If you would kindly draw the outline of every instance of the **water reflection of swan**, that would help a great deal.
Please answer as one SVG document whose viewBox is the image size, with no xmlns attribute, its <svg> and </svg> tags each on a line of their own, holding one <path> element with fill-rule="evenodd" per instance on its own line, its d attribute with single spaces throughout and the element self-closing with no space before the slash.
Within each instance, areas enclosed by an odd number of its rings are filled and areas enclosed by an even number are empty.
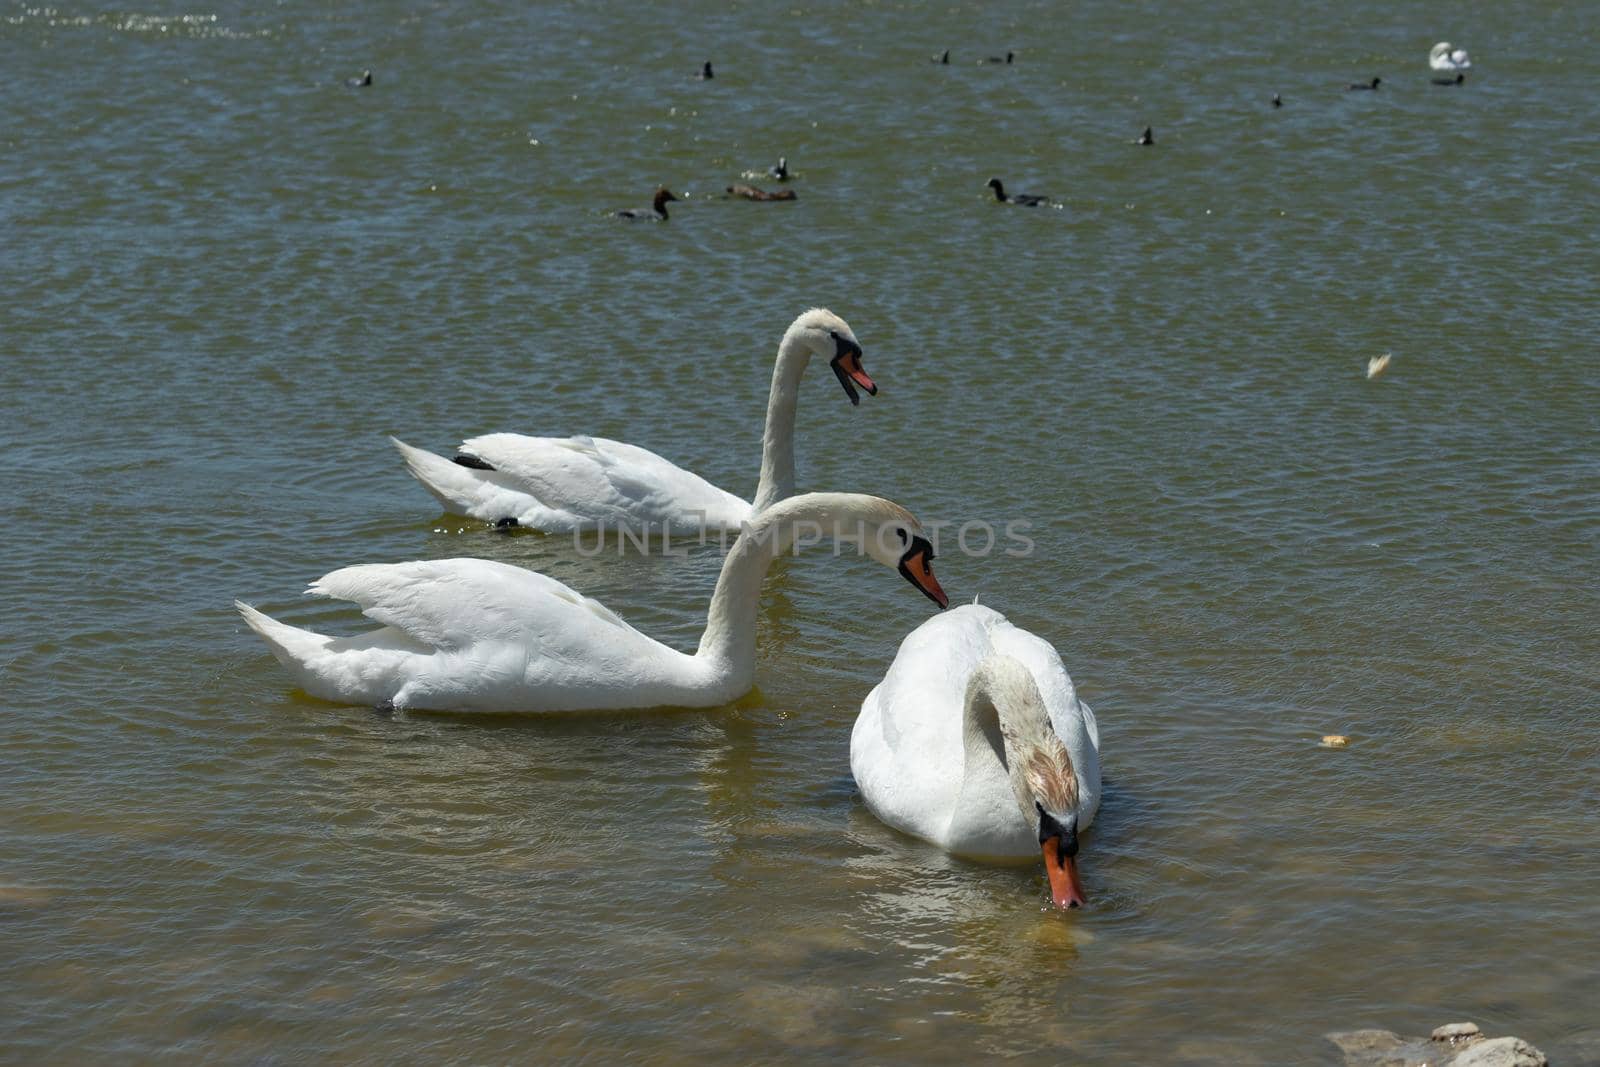
<svg viewBox="0 0 1600 1067">
<path fill-rule="evenodd" d="M 853 405 L 859 402 L 857 387 L 874 396 L 877 387 L 862 367 L 862 350 L 845 320 L 825 309 L 811 309 L 795 319 L 780 342 L 769 393 L 760 475 L 753 503 L 740 499 L 651 451 L 629 444 L 599 437 L 538 437 L 509 433 L 490 434 L 464 441 L 454 461 L 394 440 L 411 472 L 447 511 L 493 523 L 560 532 L 599 529 L 688 533 L 722 530 L 735 531 L 754 514 L 795 493 L 793 431 L 800 379 L 813 356 L 827 359 Z"/>
<path fill-rule="evenodd" d="M 1056 982 L 1040 982 L 1041 974 L 1063 980 L 1092 932 L 1058 913 L 1043 915 L 1034 908 L 1016 906 L 1033 877 L 1018 868 L 978 866 L 934 848 L 904 841 L 886 841 L 883 826 L 858 808 L 847 827 L 849 838 L 865 851 L 844 863 L 862 889 L 853 925 L 874 943 L 896 946 L 899 951 L 877 953 L 879 961 L 896 960 L 900 967 L 880 981 L 918 990 L 930 1009 L 940 1008 L 945 997 L 962 1014 L 1055 1043 L 1068 1035 L 1040 1034 L 1040 1021 L 1060 1008 Z"/>
<path fill-rule="evenodd" d="M 977 605 L 966 605 L 924 623 L 905 638 L 886 676 L 865 699 L 851 737 L 851 767 L 866 806 L 886 824 L 962 856 L 1007 861 L 1043 854 L 1054 902 L 1063 909 L 1084 903 L 1075 865 L 1078 832 L 1092 823 L 1100 802 L 1099 735 L 1092 711 L 1080 701 L 1056 651 L 1046 641 L 1009 623 L 999 612 Z"/>
<path fill-rule="evenodd" d="M 717 706 L 736 700 L 753 685 L 756 659 L 756 623 L 762 579 L 775 558 L 794 547 L 802 535 L 848 539 L 879 563 L 890 566 L 942 607 L 948 602 L 931 569 L 932 549 L 915 517 L 894 502 L 855 494 L 808 494 L 777 503 L 752 522 L 726 557 L 709 606 L 707 622 L 695 654 L 686 654 L 647 637 L 600 604 L 545 575 L 485 559 L 460 559 L 352 566 L 332 572 L 310 586 L 311 592 L 354 602 L 383 628 L 348 638 L 332 638 L 276 621 L 242 602 L 235 606 L 303 689 L 315 697 L 342 703 L 451 711 L 538 712 Z"/>
<path fill-rule="evenodd" d="M 1429 54 L 1429 65 L 1432 70 L 1442 72 L 1454 73 L 1471 69 L 1471 64 L 1467 50 L 1455 48 L 1447 41 L 1440 41 L 1433 46 Z"/>
</svg>

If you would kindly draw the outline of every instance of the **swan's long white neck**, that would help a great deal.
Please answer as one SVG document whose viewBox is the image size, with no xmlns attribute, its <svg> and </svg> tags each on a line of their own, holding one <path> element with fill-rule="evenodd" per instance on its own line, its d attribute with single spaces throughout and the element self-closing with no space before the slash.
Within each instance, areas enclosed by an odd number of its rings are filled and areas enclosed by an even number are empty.
<svg viewBox="0 0 1600 1067">
<path fill-rule="evenodd" d="M 794 495 L 796 490 L 794 460 L 793 433 L 800 382 L 811 357 L 811 351 L 801 337 L 801 331 L 792 325 L 780 342 L 772 377 L 764 432 L 761 471 L 753 506 L 757 515 L 779 501 Z"/>
<path fill-rule="evenodd" d="M 850 501 L 864 499 L 850 495 L 812 493 L 780 501 L 748 522 L 726 558 L 711 599 L 707 623 L 694 658 L 705 663 L 717 679 L 736 691 L 729 700 L 747 691 L 754 681 L 756 632 L 761 586 L 766 572 L 776 558 L 794 547 L 797 535 L 839 538 L 856 536 L 860 516 L 851 512 Z"/>
<path fill-rule="evenodd" d="M 979 663 L 969 680 L 963 703 L 964 755 L 962 791 L 979 789 L 984 780 L 1003 774 L 1008 780 L 1022 812 L 1031 820 L 1036 817 L 1035 798 L 1053 813 L 1076 810 L 1078 798 L 1077 778 L 1066 746 L 1055 732 L 1032 672 L 1016 658 L 993 652 Z"/>
</svg>

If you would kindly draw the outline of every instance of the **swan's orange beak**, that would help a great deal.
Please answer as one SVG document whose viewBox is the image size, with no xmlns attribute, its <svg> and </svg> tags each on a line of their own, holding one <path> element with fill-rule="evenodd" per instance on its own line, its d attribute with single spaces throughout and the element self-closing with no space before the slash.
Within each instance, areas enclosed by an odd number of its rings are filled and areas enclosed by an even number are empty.
<svg viewBox="0 0 1600 1067">
<path fill-rule="evenodd" d="M 924 538 L 918 537 L 913 540 L 912 546 L 902 558 L 898 569 L 903 576 L 944 610 L 948 605 L 948 598 L 933 573 L 931 566 L 932 547 Z"/>
<path fill-rule="evenodd" d="M 1065 910 L 1086 905 L 1086 899 L 1079 881 L 1074 858 L 1061 855 L 1061 839 L 1055 835 L 1044 840 L 1041 845 L 1053 903 L 1057 907 Z"/>
<path fill-rule="evenodd" d="M 875 383 L 864 370 L 860 353 L 856 352 L 849 352 L 841 362 L 841 367 L 845 374 L 870 395 L 875 395 L 877 391 Z"/>
<path fill-rule="evenodd" d="M 841 338 L 838 342 L 841 350 L 831 361 L 831 366 L 853 405 L 859 405 L 859 395 L 854 387 L 858 385 L 870 395 L 876 395 L 877 387 L 871 378 L 864 371 L 859 347 Z"/>
</svg>

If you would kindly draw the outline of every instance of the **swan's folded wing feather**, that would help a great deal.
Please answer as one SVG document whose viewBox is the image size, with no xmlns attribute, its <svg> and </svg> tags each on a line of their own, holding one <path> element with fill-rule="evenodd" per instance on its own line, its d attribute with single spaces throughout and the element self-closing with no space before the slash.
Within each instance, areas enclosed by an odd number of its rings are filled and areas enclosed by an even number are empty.
<svg viewBox="0 0 1600 1067">
<path fill-rule="evenodd" d="M 580 435 L 561 438 L 499 433 L 468 439 L 461 447 L 526 486 L 546 506 L 593 521 L 619 525 L 666 522 L 692 527 L 695 514 L 704 514 L 713 525 L 736 524 L 748 514 L 749 504 L 649 450 L 623 442 Z"/>
<path fill-rule="evenodd" d="M 509 433 L 495 433 L 467 439 L 461 449 L 486 461 L 498 471 L 524 485 L 544 504 L 564 511 L 572 501 L 590 507 L 610 494 L 604 464 L 591 439 L 582 437 L 564 438 L 538 437 Z"/>
<path fill-rule="evenodd" d="M 572 610 L 632 635 L 638 632 L 600 603 L 582 595 L 557 580 L 535 572 L 487 560 L 451 559 L 393 564 L 356 565 L 331 572 L 309 586 L 309 593 L 355 602 L 367 617 L 402 631 L 430 647 L 452 652 L 482 641 L 535 642 L 557 617 Z"/>
<path fill-rule="evenodd" d="M 748 516 L 750 504 L 697 475 L 646 449 L 626 443 L 601 439 L 597 442 L 612 489 L 632 509 L 644 511 L 664 519 L 690 525 L 697 513 L 704 514 L 713 525 L 739 522 Z"/>
</svg>

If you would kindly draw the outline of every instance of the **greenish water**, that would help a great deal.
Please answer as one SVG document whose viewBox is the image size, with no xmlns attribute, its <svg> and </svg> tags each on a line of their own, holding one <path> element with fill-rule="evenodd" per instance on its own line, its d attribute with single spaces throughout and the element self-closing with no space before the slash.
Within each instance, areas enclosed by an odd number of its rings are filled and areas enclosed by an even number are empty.
<svg viewBox="0 0 1600 1067">
<path fill-rule="evenodd" d="M 1328 1056 L 1314 1035 L 1368 1024 L 1415 1032 L 1460 1017 L 1559 1052 L 1598 1024 L 1600 939 L 1596 811 L 1600 500 L 1594 263 L 1598 8 L 1547 3 L 1471 11 L 1456 5 L 961 5 L 333 5 L 285 2 L 183 9 L 0 6 L 0 283 L 4 530 L 0 537 L 0 683 L 8 732 L 0 763 L 0 1059 L 785 1061 L 952 1062 L 1039 1052 L 1092 1062 L 1282 1063 Z M 821 552 L 780 566 L 766 587 L 757 694 L 715 712 L 551 720 L 378 716 L 304 700 L 229 607 L 236 595 L 299 624 L 353 630 L 352 611 L 298 598 L 305 582 L 346 563 L 478 554 L 541 569 L 599 598 L 649 634 L 691 647 L 720 557 L 586 559 L 564 538 L 505 536 L 440 516 L 383 440 L 388 432 L 441 451 L 473 432 L 598 433 L 645 445 L 742 494 L 753 490 L 770 360 L 784 325 L 811 304 L 847 317 L 883 392 L 852 411 L 820 367 L 806 381 L 799 424 L 802 485 L 889 495 L 928 520 L 1031 521 L 1031 557 L 940 555 L 939 576 L 955 601 L 977 595 L 1055 643 L 1101 723 L 1107 796 L 1080 858 L 1092 906 L 1070 916 L 1046 911 L 1042 872 L 954 862 L 875 823 L 854 795 L 846 754 L 856 708 L 929 604 L 883 568 Z M 715 194 L 783 153 L 798 176 L 792 205 L 722 201 Z M 1427 47 L 1445 37 L 1472 50 L 1476 70 L 1460 89 L 1429 85 Z M 689 196 L 666 225 L 627 225 L 607 212 L 646 203 L 657 182 Z M 991 175 L 1062 209 L 1009 209 L 986 200 Z"/>
</svg>

